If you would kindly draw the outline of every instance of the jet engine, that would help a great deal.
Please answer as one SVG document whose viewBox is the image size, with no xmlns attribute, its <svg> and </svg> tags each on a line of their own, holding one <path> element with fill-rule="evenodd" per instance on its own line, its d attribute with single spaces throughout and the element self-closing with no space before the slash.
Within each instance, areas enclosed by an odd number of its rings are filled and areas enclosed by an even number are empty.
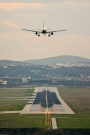
<svg viewBox="0 0 90 135">
<path fill-rule="evenodd" d="M 51 35 L 53 35 L 53 32 L 51 32 Z"/>
<path fill-rule="evenodd" d="M 36 35 L 39 33 L 35 32 Z"/>
</svg>

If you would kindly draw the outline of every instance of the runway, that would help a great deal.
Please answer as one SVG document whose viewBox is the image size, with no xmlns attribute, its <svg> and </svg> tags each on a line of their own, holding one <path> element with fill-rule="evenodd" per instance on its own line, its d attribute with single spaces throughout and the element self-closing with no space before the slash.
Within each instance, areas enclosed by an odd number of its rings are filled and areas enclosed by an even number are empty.
<svg viewBox="0 0 90 135">
<path fill-rule="evenodd" d="M 47 106 L 46 103 L 46 97 L 47 95 L 48 107 L 49 109 L 51 114 L 74 114 L 74 113 L 71 109 L 65 102 L 61 97 L 59 93 L 57 88 L 55 87 L 36 87 L 34 91 L 34 96 L 32 101 L 32 97 L 31 99 L 28 103 L 20 113 L 21 114 L 45 114 L 45 110 Z"/>
</svg>

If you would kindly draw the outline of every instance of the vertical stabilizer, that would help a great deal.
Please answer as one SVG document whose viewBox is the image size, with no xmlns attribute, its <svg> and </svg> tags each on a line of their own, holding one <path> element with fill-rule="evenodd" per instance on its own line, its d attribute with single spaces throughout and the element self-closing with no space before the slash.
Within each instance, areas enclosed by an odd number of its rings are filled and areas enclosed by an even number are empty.
<svg viewBox="0 0 90 135">
<path fill-rule="evenodd" d="M 43 30 L 44 28 L 44 20 L 43 22 Z"/>
</svg>

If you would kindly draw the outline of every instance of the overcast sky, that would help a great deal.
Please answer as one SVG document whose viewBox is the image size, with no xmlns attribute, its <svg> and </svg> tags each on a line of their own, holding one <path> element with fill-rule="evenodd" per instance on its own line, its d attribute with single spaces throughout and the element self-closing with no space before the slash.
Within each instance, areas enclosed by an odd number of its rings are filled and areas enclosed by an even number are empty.
<svg viewBox="0 0 90 135">
<path fill-rule="evenodd" d="M 90 0 L 0 0 L 0 60 L 23 60 L 34 59 L 38 59 L 57 56 L 64 55 L 71 55 L 84 57 L 90 59 Z M 38 29 L 42 28 L 43 22 L 44 21 L 46 27 L 51 29 L 54 30 L 62 29 L 66 29 L 68 30 L 64 32 L 56 33 L 50 37 L 48 37 L 48 35 L 44 36 L 42 35 L 39 37 L 33 33 L 25 31 L 20 30 L 24 28 L 29 29 Z"/>
</svg>

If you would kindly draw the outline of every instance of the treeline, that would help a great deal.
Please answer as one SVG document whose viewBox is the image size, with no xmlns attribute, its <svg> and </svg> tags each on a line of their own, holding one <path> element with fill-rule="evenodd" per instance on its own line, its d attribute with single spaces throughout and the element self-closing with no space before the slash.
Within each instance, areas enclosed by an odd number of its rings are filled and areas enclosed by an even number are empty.
<svg viewBox="0 0 90 135">
<path fill-rule="evenodd" d="M 20 77 L 18 78 L 25 77 L 29 77 L 29 76 L 33 78 L 41 78 L 46 76 L 47 75 L 52 76 L 50 77 L 58 76 L 56 77 L 60 76 L 65 77 L 65 76 L 72 77 L 72 76 L 76 77 L 80 77 L 81 75 L 86 76 L 90 76 L 90 67 L 63 67 L 55 69 L 51 68 L 48 66 L 24 66 L 26 67 L 22 66 L 9 66 L 5 68 L 6 67 L 0 66 L 0 78 L 3 77 L 7 77 L 5 76 L 12 77 Z"/>
<path fill-rule="evenodd" d="M 74 128 L 76 129 L 72 128 L 74 129 L 68 129 L 70 128 L 66 129 L 62 128 L 64 129 L 47 129 L 33 128 L 10 128 L 12 129 L 8 128 L 1 128 L 0 130 L 0 134 L 17 135 L 15 134 L 19 135 L 23 135 L 21 134 L 26 135 L 49 135 L 47 134 L 52 135 L 90 135 L 90 129 L 86 129 Z"/>
<path fill-rule="evenodd" d="M 78 87 L 90 87 L 90 81 L 80 81 L 74 80 L 76 81 L 69 80 L 71 81 L 67 80 L 62 80 L 64 81 L 59 80 L 55 81 L 51 80 L 46 79 L 48 80 L 42 80 L 38 79 L 36 80 L 32 80 L 32 79 L 27 82 L 22 82 L 22 80 L 21 80 L 17 78 L 16 77 L 16 81 L 15 79 L 13 80 L 12 78 L 12 81 L 10 81 L 8 80 L 6 85 L 3 85 L 0 81 L 0 87 L 17 87 L 21 86 L 36 85 L 45 85 L 45 84 L 54 86 L 55 85 L 67 86 L 71 86 L 75 87 L 73 86 Z M 13 81 L 15 80 L 15 82 Z"/>
</svg>

